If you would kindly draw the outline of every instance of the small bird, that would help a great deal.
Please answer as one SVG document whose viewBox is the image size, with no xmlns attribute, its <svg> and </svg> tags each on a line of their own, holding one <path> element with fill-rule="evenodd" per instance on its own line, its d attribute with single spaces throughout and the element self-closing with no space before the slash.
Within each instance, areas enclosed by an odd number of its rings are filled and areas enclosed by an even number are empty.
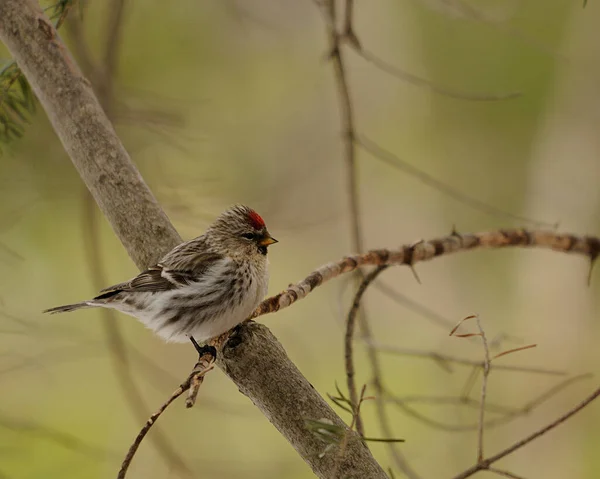
<svg viewBox="0 0 600 479">
<path fill-rule="evenodd" d="M 190 339 L 200 354 L 207 351 L 198 345 L 229 330 L 249 317 L 267 293 L 269 275 L 268 270 L 267 247 L 278 242 L 270 234 L 261 216 L 248 206 L 237 205 L 222 213 L 203 235 L 179 245 L 169 252 L 156 264 L 129 281 L 112 286 L 101 291 L 99 295 L 90 300 L 57 307 L 43 311 L 51 314 L 73 311 L 84 308 L 97 307 L 111 308 L 135 317 L 159 336 L 169 342 L 184 342 Z"/>
</svg>

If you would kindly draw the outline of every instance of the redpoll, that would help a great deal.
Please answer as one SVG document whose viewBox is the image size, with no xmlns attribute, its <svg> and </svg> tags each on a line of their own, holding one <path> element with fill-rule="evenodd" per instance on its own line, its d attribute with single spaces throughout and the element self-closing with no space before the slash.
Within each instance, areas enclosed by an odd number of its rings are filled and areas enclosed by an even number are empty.
<svg viewBox="0 0 600 479">
<path fill-rule="evenodd" d="M 268 270 L 267 247 L 278 241 L 271 237 L 262 218 L 251 208 L 240 205 L 233 207 L 221 214 L 203 235 L 181 244 L 164 256 L 160 262 L 129 281 L 102 290 L 101 294 L 90 300 L 54 308 L 44 311 L 51 313 L 67 312 L 90 307 L 112 308 L 135 317 L 166 341 L 181 342 L 191 340 L 198 349 L 197 341 L 203 342 L 227 331 L 247 319 L 267 293 L 269 275 Z"/>
</svg>

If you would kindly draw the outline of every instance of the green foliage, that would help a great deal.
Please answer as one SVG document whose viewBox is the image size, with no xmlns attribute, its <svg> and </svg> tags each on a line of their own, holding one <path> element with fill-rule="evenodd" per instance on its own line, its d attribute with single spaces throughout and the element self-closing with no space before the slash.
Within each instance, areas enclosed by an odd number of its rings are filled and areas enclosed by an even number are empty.
<svg viewBox="0 0 600 479">
<path fill-rule="evenodd" d="M 0 143 L 6 143 L 22 137 L 25 131 L 25 126 L 29 121 L 30 116 L 35 113 L 35 100 L 31 88 L 24 75 L 15 62 L 11 61 L 0 70 Z M 50 11 L 49 16 L 55 23 L 57 29 L 62 25 L 72 7 L 77 4 L 80 0 L 59 0 L 58 2 L 46 8 L 45 11 Z"/>
<path fill-rule="evenodd" d="M 28 118 L 35 112 L 35 105 L 34 96 L 30 86 L 14 61 L 7 64 L 0 72 L 0 142 L 7 143 L 12 140 L 22 137 L 25 129 L 24 126 L 28 122 Z"/>
<path fill-rule="evenodd" d="M 72 7 L 79 3 L 79 0 L 59 0 L 57 3 L 46 8 L 45 11 L 51 10 L 49 17 L 55 22 L 55 28 L 58 30 L 63 23 Z"/>
</svg>

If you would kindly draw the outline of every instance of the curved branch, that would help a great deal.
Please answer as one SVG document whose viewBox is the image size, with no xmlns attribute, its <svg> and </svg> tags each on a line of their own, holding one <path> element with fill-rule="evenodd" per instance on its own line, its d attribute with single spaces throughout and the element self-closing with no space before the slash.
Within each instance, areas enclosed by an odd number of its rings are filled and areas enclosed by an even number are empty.
<svg viewBox="0 0 600 479">
<path fill-rule="evenodd" d="M 343 274 L 351 272 L 362 266 L 399 265 L 413 266 L 417 262 L 427 261 L 440 256 L 477 249 L 494 249 L 510 247 L 534 247 L 587 256 L 593 264 L 600 253 L 600 238 L 592 236 L 582 236 L 558 233 L 553 231 L 518 229 L 505 229 L 496 231 L 462 234 L 454 232 L 445 237 L 426 241 L 425 240 L 393 250 L 382 249 L 372 250 L 365 253 L 345 257 L 341 260 L 323 265 L 297 284 L 290 286 L 284 291 L 263 301 L 252 315 L 251 319 L 266 314 L 275 312 L 287 307 L 306 296 L 317 287 L 326 282 Z"/>
<path fill-rule="evenodd" d="M 353 352 L 353 345 L 356 317 L 360 307 L 362 298 L 367 289 L 376 277 L 388 267 L 388 265 L 380 265 L 365 277 L 361 283 L 355 295 L 353 303 L 348 316 L 345 337 L 345 364 L 347 380 L 347 385 L 350 397 L 350 402 L 353 414 L 356 420 L 356 427 L 359 434 L 364 437 L 364 432 L 360 418 L 360 405 L 354 377 L 355 374 Z"/>
</svg>

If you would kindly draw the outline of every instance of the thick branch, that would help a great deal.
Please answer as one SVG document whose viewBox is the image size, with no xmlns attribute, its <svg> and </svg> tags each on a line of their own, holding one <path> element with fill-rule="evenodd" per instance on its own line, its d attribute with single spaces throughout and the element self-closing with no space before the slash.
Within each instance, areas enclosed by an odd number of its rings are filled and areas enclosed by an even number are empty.
<svg viewBox="0 0 600 479">
<path fill-rule="evenodd" d="M 138 268 L 146 268 L 182 240 L 178 235 L 136 169 L 95 97 L 89 84 L 37 4 L 31 0 L 0 0 L 0 38 L 6 45 L 29 81 L 50 119 L 60 139 L 84 181 Z M 226 344 L 218 364 L 244 393 L 249 397 L 292 444 L 319 477 L 331 477 L 335 464 L 335 451 L 319 459 L 324 446 L 305 426 L 304 419 L 320 420 L 327 419 L 343 426 L 342 421 L 289 360 L 283 349 L 265 326 L 251 323 L 240 329 L 239 335 L 244 338 L 243 344 Z M 363 443 L 353 435 L 349 442 L 339 470 L 341 477 L 382 478 L 387 477 Z"/>
<path fill-rule="evenodd" d="M 279 430 L 304 458 L 311 458 L 309 462 L 319 477 L 336 478 L 387 478 L 386 474 L 372 458 L 371 454 L 355 432 L 348 431 L 349 438 L 344 456 L 340 463 L 336 448 L 319 460 L 318 455 L 324 451 L 326 446 L 317 435 L 306 437 L 305 419 L 310 419 L 325 422 L 331 421 L 336 426 L 346 427 L 332 409 L 322 407 L 322 398 L 287 357 L 284 349 L 267 328 L 255 322 L 249 322 L 227 341 L 217 360 L 218 364 L 239 387 L 241 392 L 251 398 L 255 404 Z M 266 397 L 260 392 L 268 389 L 273 396 Z M 286 428 L 280 428 L 278 424 L 286 424 Z M 339 464 L 336 475 L 336 460 Z M 268 351 L 264 346 L 269 344 Z"/>
</svg>

